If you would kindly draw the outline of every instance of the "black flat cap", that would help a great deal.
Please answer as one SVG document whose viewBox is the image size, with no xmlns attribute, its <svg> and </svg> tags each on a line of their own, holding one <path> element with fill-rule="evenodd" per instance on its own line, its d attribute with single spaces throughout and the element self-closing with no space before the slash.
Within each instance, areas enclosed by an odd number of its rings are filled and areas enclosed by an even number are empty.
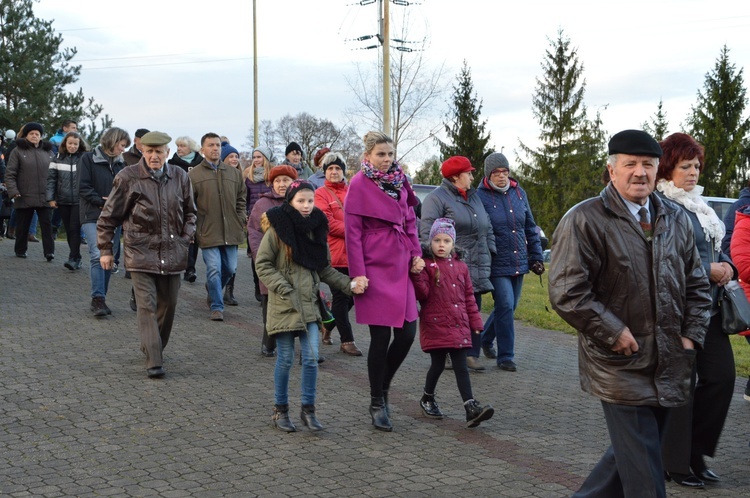
<svg viewBox="0 0 750 498">
<path fill-rule="evenodd" d="M 609 155 L 621 153 L 631 155 L 640 156 L 661 157 L 663 152 L 657 141 L 646 132 L 639 130 L 624 130 L 614 135 L 610 140 L 608 146 Z"/>
</svg>

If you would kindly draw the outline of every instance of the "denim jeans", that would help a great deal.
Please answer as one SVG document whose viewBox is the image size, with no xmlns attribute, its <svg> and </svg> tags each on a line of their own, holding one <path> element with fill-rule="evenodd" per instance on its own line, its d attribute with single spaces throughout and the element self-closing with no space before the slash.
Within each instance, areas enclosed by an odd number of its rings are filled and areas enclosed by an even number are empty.
<svg viewBox="0 0 750 498">
<path fill-rule="evenodd" d="M 504 361 L 514 360 L 514 313 L 520 299 L 524 275 L 505 277 L 490 277 L 493 288 L 494 309 L 485 323 L 481 341 L 482 347 L 490 347 L 497 338 L 497 365 Z"/>
<path fill-rule="evenodd" d="M 91 297 L 106 297 L 111 273 L 110 271 L 102 269 L 100 263 L 100 252 L 97 243 L 97 227 L 96 223 L 83 223 L 82 228 L 87 240 L 87 247 L 89 252 L 90 262 Z M 120 241 L 120 234 L 121 228 L 118 227 L 115 231 L 113 242 L 114 246 L 119 247 Z M 113 254 L 115 248 L 113 246 Z"/>
<path fill-rule="evenodd" d="M 206 248 L 202 249 L 203 258 L 207 271 L 207 288 L 211 303 L 210 310 L 214 311 L 218 310 L 223 312 L 224 308 L 223 297 L 223 289 L 236 271 L 237 265 L 237 246 L 218 246 L 216 247 Z"/>
<path fill-rule="evenodd" d="M 315 405 L 318 366 L 319 338 L 319 328 L 317 322 L 311 322 L 306 324 L 307 331 L 275 333 L 277 357 L 274 373 L 275 405 L 288 405 L 288 390 L 290 371 L 295 359 L 295 353 L 294 342 L 295 336 L 299 337 L 302 360 L 301 383 L 301 405 Z"/>
</svg>

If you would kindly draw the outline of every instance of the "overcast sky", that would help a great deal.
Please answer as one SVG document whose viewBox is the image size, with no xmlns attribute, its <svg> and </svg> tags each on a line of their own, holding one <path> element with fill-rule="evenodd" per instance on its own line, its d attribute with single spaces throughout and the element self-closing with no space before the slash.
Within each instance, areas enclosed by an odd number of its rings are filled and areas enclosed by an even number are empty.
<svg viewBox="0 0 750 498">
<path fill-rule="evenodd" d="M 464 60 L 469 64 L 478 98 L 483 102 L 482 117 L 487 120 L 493 147 L 504 150 L 513 162 L 519 141 L 535 145 L 538 132 L 531 105 L 536 79 L 542 76 L 541 64 L 550 41 L 561 28 L 577 50 L 587 83 L 585 101 L 590 111 L 601 111 L 605 129 L 611 134 L 626 128 L 637 128 L 654 114 L 661 98 L 672 131 L 678 131 L 724 44 L 730 49 L 730 60 L 739 68 L 745 68 L 750 60 L 750 2 L 744 0 L 666 0 L 592 1 L 528 0 L 522 3 L 488 0 L 418 0 L 408 7 L 391 5 L 394 32 L 407 12 L 415 40 L 427 35 L 430 44 L 423 54 L 432 68 L 445 64 L 444 82 L 450 90 Z M 188 135 L 196 139 L 209 130 L 225 135 L 243 151 L 253 122 L 253 92 L 252 1 L 132 0 L 118 4 L 94 0 L 42 0 L 34 6 L 37 17 L 54 20 L 54 28 L 64 36 L 64 46 L 75 46 L 79 52 L 73 61 L 83 67 L 77 86 L 96 99 L 119 126 L 131 132 L 140 127 L 165 131 L 173 137 Z M 347 40 L 377 32 L 377 4 L 361 6 L 354 0 L 258 0 L 259 118 L 275 121 L 284 115 L 306 112 L 340 125 L 351 120 L 348 111 L 356 104 L 346 80 L 356 74 L 355 63 L 375 67 L 378 51 L 359 49 L 369 44 Z M 448 108 L 449 90 L 435 111 L 435 126 Z M 424 150 L 420 158 L 436 151 Z"/>
</svg>

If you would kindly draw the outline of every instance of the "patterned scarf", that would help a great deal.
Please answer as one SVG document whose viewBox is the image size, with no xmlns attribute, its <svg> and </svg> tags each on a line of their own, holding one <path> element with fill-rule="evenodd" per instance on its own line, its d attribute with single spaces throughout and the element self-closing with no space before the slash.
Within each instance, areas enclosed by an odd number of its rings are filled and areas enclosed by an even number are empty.
<svg viewBox="0 0 750 498">
<path fill-rule="evenodd" d="M 372 180 L 377 184 L 379 188 L 392 198 L 399 200 L 401 188 L 406 180 L 406 176 L 397 161 L 394 161 L 389 169 L 385 172 L 376 169 L 372 164 L 365 160 L 363 160 L 361 169 L 364 175 Z"/>
</svg>

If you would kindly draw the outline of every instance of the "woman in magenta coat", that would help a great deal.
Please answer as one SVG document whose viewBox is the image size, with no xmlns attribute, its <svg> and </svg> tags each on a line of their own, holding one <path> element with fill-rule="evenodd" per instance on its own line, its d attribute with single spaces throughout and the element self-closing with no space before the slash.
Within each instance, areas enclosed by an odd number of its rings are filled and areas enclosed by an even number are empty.
<svg viewBox="0 0 750 498">
<path fill-rule="evenodd" d="M 371 394 L 370 411 L 373 425 L 379 430 L 392 431 L 387 408 L 387 393 L 393 377 L 408 353 L 416 333 L 417 308 L 414 288 L 409 276 L 410 270 L 424 268 L 417 232 L 414 208 L 418 202 L 401 168 L 394 159 L 393 141 L 384 133 L 371 131 L 364 137 L 365 149 L 361 171 L 352 178 L 344 207 L 345 217 L 345 236 L 350 275 L 354 277 L 363 276 L 368 279 L 368 287 L 364 294 L 355 296 L 356 323 L 368 324 L 372 341 L 368 353 L 368 371 Z"/>
</svg>

